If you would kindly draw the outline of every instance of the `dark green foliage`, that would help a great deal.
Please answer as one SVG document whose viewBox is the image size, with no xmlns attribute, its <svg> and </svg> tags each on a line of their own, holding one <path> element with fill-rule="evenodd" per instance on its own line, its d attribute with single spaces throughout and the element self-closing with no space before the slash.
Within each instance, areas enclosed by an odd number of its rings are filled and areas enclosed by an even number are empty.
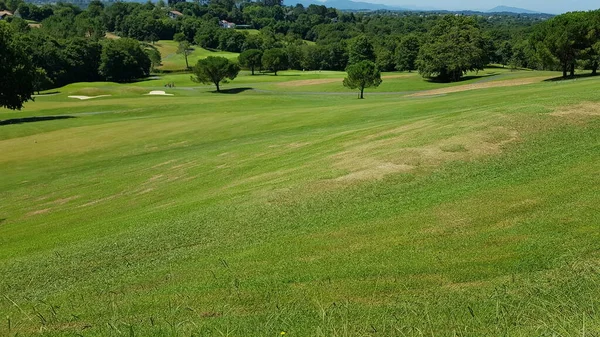
<svg viewBox="0 0 600 337">
<path fill-rule="evenodd" d="M 34 76 L 33 81 L 34 90 L 39 94 L 40 91 L 51 86 L 49 85 L 52 85 L 52 82 L 43 68 L 36 67 Z"/>
<path fill-rule="evenodd" d="M 8 24 L 0 21 L 0 61 L 0 96 L 0 107 L 4 107 L 10 109 L 22 109 L 23 103 L 31 99 L 34 90 L 33 83 L 35 75 L 35 69 L 32 64 L 30 57 L 26 53 L 26 51 Z"/>
<path fill-rule="evenodd" d="M 222 82 L 226 83 L 227 79 L 232 80 L 236 78 L 240 70 L 239 66 L 223 57 L 217 57 L 209 56 L 207 59 L 199 60 L 195 68 L 194 66 L 192 80 L 196 82 L 207 84 L 215 84 L 217 92 L 220 92 L 220 83 Z"/>
<path fill-rule="evenodd" d="M 362 61 L 347 67 L 346 71 L 348 75 L 343 81 L 344 86 L 351 89 L 359 89 L 360 93 L 359 99 L 363 99 L 363 93 L 365 88 L 374 87 L 378 87 L 382 83 L 381 74 L 376 64 L 370 61 Z"/>
<path fill-rule="evenodd" d="M 53 15 L 53 10 L 51 6 L 47 5 L 39 6 L 32 4 L 25 3 L 21 3 L 18 8 L 19 13 L 23 19 L 36 21 L 39 22 Z"/>
<path fill-rule="evenodd" d="M 416 61 L 418 56 L 420 45 L 419 39 L 417 35 L 411 34 L 402 38 L 396 49 L 395 53 L 396 69 L 400 71 L 411 71 L 416 70 Z"/>
<path fill-rule="evenodd" d="M 416 64 L 420 74 L 427 78 L 434 78 L 443 82 L 458 81 L 465 74 L 469 71 L 483 70 L 488 61 L 485 46 L 485 41 L 482 36 L 480 28 L 474 19 L 469 17 L 445 16 L 431 29 L 425 40 L 426 42 L 421 46 Z"/>
<path fill-rule="evenodd" d="M 144 50 L 148 56 L 151 62 L 151 70 L 153 71 L 158 67 L 161 65 L 162 60 L 160 52 L 157 49 L 152 47 L 153 46 L 148 45 Z"/>
<path fill-rule="evenodd" d="M 551 19 L 537 27 L 536 31 L 531 36 L 531 42 L 534 46 L 538 56 L 546 67 L 550 67 L 555 64 L 563 73 L 563 77 L 574 76 L 578 60 L 582 60 L 591 69 L 595 72 L 598 66 L 598 60 L 595 46 L 599 38 L 600 23 L 599 12 L 573 12 L 561 15 Z"/>
<path fill-rule="evenodd" d="M 381 47 L 376 50 L 376 63 L 378 67 L 381 71 L 393 71 L 395 68 L 395 62 L 394 53 L 386 47 Z"/>
<path fill-rule="evenodd" d="M 361 35 L 350 42 L 348 56 L 349 54 L 349 64 L 354 64 L 366 60 L 371 61 L 375 61 L 375 54 L 372 42 L 367 36 Z"/>
<path fill-rule="evenodd" d="M 271 70 L 269 71 L 273 72 L 276 76 L 278 71 L 288 69 L 288 61 L 286 51 L 280 48 L 270 49 L 265 51 L 262 57 L 262 66 L 266 69 Z"/>
<path fill-rule="evenodd" d="M 251 69 L 252 76 L 254 74 L 255 68 L 261 66 L 263 52 L 257 49 L 248 49 L 240 54 L 238 59 L 241 66 L 247 67 Z"/>
<path fill-rule="evenodd" d="M 138 41 L 126 38 L 105 41 L 102 51 L 99 72 L 106 80 L 118 82 L 125 82 L 140 78 L 149 75 L 151 62 L 148 56 L 141 47 Z"/>
</svg>

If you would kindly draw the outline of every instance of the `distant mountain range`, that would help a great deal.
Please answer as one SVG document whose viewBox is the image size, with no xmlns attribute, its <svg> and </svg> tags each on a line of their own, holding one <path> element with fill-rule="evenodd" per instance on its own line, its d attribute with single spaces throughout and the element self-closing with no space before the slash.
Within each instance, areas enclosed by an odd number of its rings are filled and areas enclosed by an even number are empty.
<svg viewBox="0 0 600 337">
<path fill-rule="evenodd" d="M 367 10 L 371 11 L 380 10 L 407 11 L 446 11 L 442 9 L 429 7 L 409 6 L 394 6 L 357 1 L 347 0 L 327 0 L 323 1 L 315 0 L 285 0 L 285 5 L 294 5 L 298 3 L 302 4 L 304 6 L 308 6 L 312 4 L 336 8 L 342 10 Z M 502 13 L 525 14 L 539 14 L 539 12 L 532 11 L 520 8 L 503 6 L 498 6 L 486 12 L 489 13 Z M 452 12 L 465 12 L 463 11 L 449 11 Z"/>
<path fill-rule="evenodd" d="M 487 11 L 487 12 L 492 13 L 506 13 L 525 14 L 539 14 L 540 12 L 533 11 L 525 9 L 513 7 L 503 6 L 499 6 L 492 9 Z"/>
</svg>

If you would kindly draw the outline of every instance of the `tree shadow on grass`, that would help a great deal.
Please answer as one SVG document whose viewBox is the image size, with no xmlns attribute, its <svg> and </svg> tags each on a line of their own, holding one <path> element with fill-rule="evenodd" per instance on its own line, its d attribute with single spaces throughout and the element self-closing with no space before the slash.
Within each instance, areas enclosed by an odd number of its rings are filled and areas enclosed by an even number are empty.
<svg viewBox="0 0 600 337">
<path fill-rule="evenodd" d="M 556 82 L 574 80 L 580 79 L 583 78 L 596 77 L 599 75 L 585 74 L 580 74 L 573 76 L 569 76 L 565 78 L 561 76 L 544 80 L 544 82 Z"/>
<path fill-rule="evenodd" d="M 31 117 L 19 118 L 4 120 L 0 120 L 0 126 L 7 125 L 20 124 L 44 121 L 59 120 L 76 118 L 75 116 L 71 116 L 65 115 L 63 116 L 45 116 Z"/>
<path fill-rule="evenodd" d="M 464 82 L 472 80 L 478 80 L 476 79 L 482 80 L 490 77 L 497 76 L 501 75 L 501 73 L 494 72 L 494 73 L 478 75 L 473 75 L 465 76 L 461 77 L 458 81 L 450 81 L 437 78 L 436 77 L 432 78 L 426 78 L 425 80 L 432 83 L 457 83 Z"/>
<path fill-rule="evenodd" d="M 59 91 L 45 91 L 38 94 L 35 94 L 35 96 L 40 97 L 42 97 L 46 95 L 53 95 L 58 94 L 61 92 Z"/>
<path fill-rule="evenodd" d="M 227 94 L 237 94 L 242 93 L 246 91 L 253 90 L 253 88 L 247 87 L 241 87 L 243 88 L 238 88 L 224 89 L 220 90 L 220 92 L 215 91 L 211 91 L 212 93 Z"/>
</svg>

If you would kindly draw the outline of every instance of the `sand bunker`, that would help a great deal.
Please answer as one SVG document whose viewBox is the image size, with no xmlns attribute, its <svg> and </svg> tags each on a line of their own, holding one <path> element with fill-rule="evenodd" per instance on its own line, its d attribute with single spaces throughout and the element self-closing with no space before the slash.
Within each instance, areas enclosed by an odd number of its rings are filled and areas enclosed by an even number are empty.
<svg viewBox="0 0 600 337">
<path fill-rule="evenodd" d="M 147 94 L 144 95 L 162 96 L 173 96 L 173 94 L 168 94 L 164 91 L 151 91 Z"/>
<path fill-rule="evenodd" d="M 87 100 L 96 98 L 107 97 L 112 96 L 110 95 L 89 96 L 82 96 L 74 95 L 72 96 L 68 96 L 68 98 L 70 98 L 82 100 Z"/>
<path fill-rule="evenodd" d="M 497 81 L 478 83 L 457 86 L 438 89 L 424 91 L 408 95 L 406 97 L 414 97 L 433 96 L 479 89 L 493 88 L 498 87 L 507 87 L 531 84 L 540 82 L 549 78 L 550 77 L 533 77 L 535 78 L 530 78 L 510 80 Z"/>
</svg>

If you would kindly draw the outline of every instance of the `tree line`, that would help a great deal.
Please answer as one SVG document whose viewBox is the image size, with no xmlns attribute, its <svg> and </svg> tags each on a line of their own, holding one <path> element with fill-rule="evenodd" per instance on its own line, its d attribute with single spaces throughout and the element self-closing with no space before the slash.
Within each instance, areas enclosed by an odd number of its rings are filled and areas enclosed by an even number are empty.
<svg viewBox="0 0 600 337">
<path fill-rule="evenodd" d="M 0 9 L 17 10 L 21 18 L 11 17 L 2 29 L 22 48 L 31 65 L 35 90 L 55 87 L 74 82 L 103 80 L 128 81 L 148 75 L 160 62 L 160 56 L 152 42 L 162 39 L 174 39 L 183 44 L 183 53 L 193 44 L 212 50 L 240 52 L 239 64 L 251 70 L 262 69 L 275 73 L 284 69 L 323 70 L 345 70 L 351 65 L 364 61 L 373 62 L 379 71 L 418 71 L 423 77 L 440 81 L 458 81 L 469 71 L 476 71 L 491 63 L 516 68 L 562 70 L 565 76 L 574 75 L 576 68 L 589 69 L 596 74 L 600 58 L 600 11 L 566 13 L 547 20 L 541 16 L 481 15 L 444 15 L 432 13 L 387 12 L 359 13 L 343 12 L 323 6 L 284 6 L 278 1 L 258 1 L 210 0 L 206 3 L 192 2 L 179 2 L 170 7 L 161 0 L 155 4 L 118 2 L 108 6 L 93 0 L 85 10 L 68 4 L 36 6 L 19 0 L 0 0 Z M 220 28 L 220 19 L 259 29 L 259 35 L 242 30 Z M 169 10 L 180 11 L 184 15 L 176 19 L 169 18 Z M 105 39 L 106 31 L 122 37 L 118 40 Z M 27 20 L 40 22 L 39 28 L 32 28 Z"/>
</svg>

